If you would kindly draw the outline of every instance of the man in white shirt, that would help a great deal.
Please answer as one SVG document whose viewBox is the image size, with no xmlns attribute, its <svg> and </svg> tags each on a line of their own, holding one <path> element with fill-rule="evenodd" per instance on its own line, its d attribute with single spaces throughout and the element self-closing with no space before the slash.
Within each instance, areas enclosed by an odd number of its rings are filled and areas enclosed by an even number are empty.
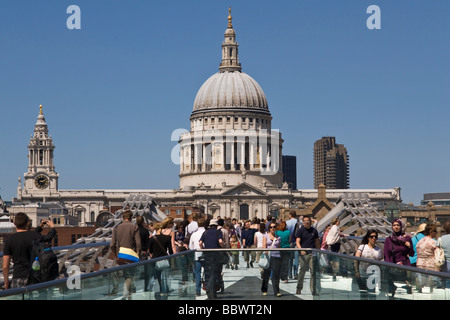
<svg viewBox="0 0 450 320">
<path fill-rule="evenodd" d="M 191 219 L 191 221 L 186 228 L 185 233 L 187 235 L 193 234 L 194 232 L 198 230 L 199 226 L 197 220 L 198 218 L 196 213 L 192 213 L 190 217 Z"/>
<path fill-rule="evenodd" d="M 191 250 L 197 250 L 202 249 L 199 244 L 199 241 L 204 232 L 205 232 L 206 220 L 202 218 L 195 222 L 198 223 L 198 229 L 190 235 L 189 248 Z M 200 297 L 201 291 L 201 278 L 202 262 L 202 258 L 203 252 L 195 252 L 195 257 L 194 272 L 196 280 L 196 295 Z"/>
</svg>

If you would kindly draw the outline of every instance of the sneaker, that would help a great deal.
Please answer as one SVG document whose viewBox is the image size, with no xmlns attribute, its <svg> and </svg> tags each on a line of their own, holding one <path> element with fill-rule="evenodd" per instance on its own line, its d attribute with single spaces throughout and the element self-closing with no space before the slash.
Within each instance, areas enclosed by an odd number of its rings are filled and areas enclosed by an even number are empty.
<svg viewBox="0 0 450 320">
<path fill-rule="evenodd" d="M 265 296 L 267 295 L 267 292 L 262 292 L 262 295 Z"/>
<path fill-rule="evenodd" d="M 283 295 L 281 293 L 277 293 L 276 296 L 277 297 L 281 297 Z"/>
</svg>

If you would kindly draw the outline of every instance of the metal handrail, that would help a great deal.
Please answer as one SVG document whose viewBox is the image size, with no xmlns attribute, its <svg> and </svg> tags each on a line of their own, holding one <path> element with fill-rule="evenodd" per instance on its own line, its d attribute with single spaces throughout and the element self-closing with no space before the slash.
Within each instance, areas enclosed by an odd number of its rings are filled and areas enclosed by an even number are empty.
<svg viewBox="0 0 450 320">
<path fill-rule="evenodd" d="M 389 268 L 401 269 L 418 273 L 440 277 L 450 280 L 450 273 L 426 270 L 411 266 L 406 266 L 390 263 L 392 262 L 380 261 L 358 257 L 353 255 L 334 252 L 328 250 L 324 250 L 308 248 L 221 248 L 219 249 L 211 249 L 189 250 L 171 255 L 133 263 L 128 265 L 120 265 L 113 267 L 99 270 L 94 272 L 84 273 L 80 275 L 81 279 L 85 279 L 93 277 L 100 276 L 121 270 L 146 264 L 153 264 L 160 260 L 176 258 L 178 256 L 187 255 L 193 252 L 216 252 L 271 251 L 308 251 L 317 254 L 325 254 L 329 256 L 335 256 L 340 258 L 360 261 Z M 67 277 L 42 283 L 35 284 L 20 288 L 14 288 L 0 291 L 0 297 L 19 294 L 25 294 L 32 291 L 60 285 L 67 282 Z M 79 244 L 68 246 L 52 247 L 56 251 L 60 251 L 93 247 L 104 246 L 109 246 L 110 242 L 103 242 L 99 243 Z M 359 237 L 351 237 L 355 240 L 359 240 Z"/>
<path fill-rule="evenodd" d="M 136 262 L 125 265 L 120 265 L 106 269 L 99 270 L 94 272 L 86 273 L 80 275 L 81 280 L 104 275 L 122 270 L 129 268 L 133 268 L 138 267 L 142 265 L 149 264 L 154 264 L 158 261 L 168 259 L 177 258 L 175 257 L 186 255 L 196 251 L 194 250 L 188 250 L 167 256 L 165 256 Z M 25 294 L 32 291 L 51 287 L 55 287 L 66 283 L 69 277 L 66 277 L 41 283 L 29 285 L 24 287 L 18 288 L 12 288 L 0 291 L 0 298 L 2 297 L 19 294 Z"/>
<path fill-rule="evenodd" d="M 211 249 L 189 250 L 171 255 L 155 258 L 149 260 L 141 261 L 126 265 L 121 265 L 106 269 L 104 269 L 94 272 L 82 274 L 80 276 L 81 280 L 104 275 L 129 268 L 133 268 L 148 264 L 153 264 L 160 260 L 170 259 L 197 252 L 221 252 L 244 251 L 309 251 L 315 254 L 325 254 L 329 256 L 334 256 L 346 259 L 355 260 L 381 266 L 388 268 L 404 269 L 405 270 L 428 275 L 436 276 L 450 280 L 450 273 L 424 270 L 416 267 L 399 265 L 384 261 L 380 261 L 358 257 L 351 255 L 333 252 L 332 251 L 307 248 L 240 248 L 238 249 L 225 248 Z M 0 297 L 4 297 L 12 295 L 25 294 L 30 292 L 36 290 L 59 286 L 65 284 L 69 278 L 63 278 L 43 283 L 35 284 L 20 288 L 14 288 L 0 291 Z"/>
</svg>

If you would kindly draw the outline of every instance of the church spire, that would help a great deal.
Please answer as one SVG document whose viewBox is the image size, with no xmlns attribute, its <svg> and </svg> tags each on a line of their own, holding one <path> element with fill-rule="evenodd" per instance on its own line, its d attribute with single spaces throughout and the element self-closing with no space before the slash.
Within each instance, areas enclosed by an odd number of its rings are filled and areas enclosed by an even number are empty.
<svg viewBox="0 0 450 320">
<path fill-rule="evenodd" d="M 25 173 L 25 181 L 24 192 L 32 195 L 35 192 L 34 196 L 43 196 L 39 192 L 50 192 L 57 190 L 58 175 L 55 171 L 53 160 L 53 152 L 55 147 L 52 139 L 49 133 L 45 119 L 42 104 L 39 107 L 39 112 L 33 134 L 30 139 L 28 146 L 28 172 Z"/>
<path fill-rule="evenodd" d="M 227 30 L 225 32 L 225 40 L 222 44 L 222 61 L 219 67 L 220 72 L 232 72 L 236 71 L 241 72 L 241 65 L 239 61 L 238 52 L 238 44 L 236 41 L 236 35 L 232 24 L 231 7 L 229 7 L 228 26 Z"/>
<path fill-rule="evenodd" d="M 37 116 L 37 121 L 35 125 L 35 135 L 37 135 L 41 132 L 48 133 L 48 129 L 47 126 L 43 112 L 43 106 L 41 105 L 38 107 L 40 108 L 38 118 Z"/>
</svg>

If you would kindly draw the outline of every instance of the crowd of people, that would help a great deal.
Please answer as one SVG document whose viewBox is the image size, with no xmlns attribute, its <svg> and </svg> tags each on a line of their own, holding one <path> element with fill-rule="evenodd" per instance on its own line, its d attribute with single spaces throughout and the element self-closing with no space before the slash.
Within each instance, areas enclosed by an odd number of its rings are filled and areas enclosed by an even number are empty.
<svg viewBox="0 0 450 320">
<path fill-rule="evenodd" d="M 401 219 L 396 219 L 392 221 L 392 232 L 389 236 L 385 238 L 383 250 L 377 244 L 378 234 L 377 230 L 373 229 L 368 230 L 354 256 L 380 261 L 384 261 L 403 266 L 411 266 L 428 271 L 445 272 L 450 272 L 450 220 L 443 223 L 443 235 L 437 238 L 437 225 L 431 222 L 420 224 L 413 237 L 405 232 L 405 227 Z M 394 298 L 397 288 L 396 282 L 403 283 L 407 293 L 412 294 L 415 285 L 417 292 L 422 292 L 422 288 L 426 285 L 429 286 L 431 291 L 436 287 L 449 287 L 450 283 L 444 283 L 436 276 L 431 276 L 401 268 L 387 268 L 383 277 L 387 283 L 387 292 L 390 299 Z M 368 262 L 360 263 L 355 260 L 355 267 L 356 277 L 360 288 L 367 293 L 374 292 L 374 287 L 368 287 L 367 284 L 368 277 L 373 273 L 367 271 L 370 266 Z M 445 260 L 443 264 L 436 263 L 436 252 L 439 248 L 443 248 L 445 255 Z"/>
<path fill-rule="evenodd" d="M 251 220 L 239 221 L 235 219 L 218 217 L 214 218 L 209 218 L 192 214 L 188 220 L 180 222 L 174 229 L 172 240 L 173 253 L 181 250 L 218 249 L 225 248 L 229 250 L 196 251 L 194 261 L 191 267 L 196 284 L 196 294 L 200 295 L 204 288 L 209 299 L 217 299 L 217 294 L 223 293 L 225 289 L 222 277 L 224 267 L 238 271 L 241 257 L 247 268 L 259 268 L 261 276 L 261 295 L 268 295 L 268 282 L 272 281 L 273 294 L 277 297 L 281 297 L 279 283 L 283 282 L 287 283 L 289 279 L 295 279 L 297 283 L 297 294 L 301 294 L 304 278 L 307 271 L 314 268 L 311 248 L 319 249 L 319 235 L 317 231 L 312 225 L 313 221 L 309 216 L 297 218 L 295 211 L 291 211 L 290 218 L 285 221 L 273 218 L 269 216 L 265 219 L 255 218 Z M 258 265 L 263 254 L 267 255 L 269 263 L 267 267 L 263 268 Z M 311 280 L 311 293 L 318 294 L 314 278 L 315 272 L 310 273 L 314 275 Z M 294 248 L 294 247 L 306 249 L 303 251 L 273 250 L 279 248 Z M 186 277 L 183 276 L 183 280 L 187 280 L 187 274 L 191 271 L 186 269 Z M 231 250 L 240 248 L 249 250 Z"/>
<path fill-rule="evenodd" d="M 200 295 L 204 289 L 209 299 L 216 299 L 218 293 L 224 292 L 223 269 L 239 270 L 241 256 L 247 268 L 260 268 L 262 295 L 267 295 L 271 279 L 273 294 L 277 297 L 281 297 L 280 282 L 297 281 L 296 294 L 301 296 L 306 272 L 310 271 L 310 291 L 312 295 L 319 295 L 321 282 L 317 280 L 317 268 L 322 267 L 310 249 L 321 249 L 339 253 L 341 243 L 340 238 L 348 235 L 340 231 L 340 218 L 333 219 L 322 235 L 313 226 L 315 221 L 309 216 L 297 217 L 295 211 L 291 210 L 289 219 L 283 220 L 270 217 L 241 221 L 235 219 L 218 217 L 214 218 L 193 213 L 187 220 L 176 223 L 172 217 L 168 217 L 163 221 L 146 224 L 142 216 L 136 217 L 136 223 L 132 223 L 133 213 L 128 210 L 123 213 L 123 222 L 112 231 L 111 248 L 118 264 L 134 262 L 123 258 L 122 248 L 135 252 L 137 261 L 163 257 L 187 250 L 196 250 L 193 261 L 185 256 L 179 256 L 175 260 L 182 273 L 182 283 L 186 284 L 191 274 L 195 282 L 196 294 Z M 437 225 L 431 222 L 421 224 L 413 235 L 405 233 L 405 226 L 400 218 L 392 221 L 392 233 L 385 239 L 383 249 L 378 246 L 377 241 L 379 235 L 377 229 L 368 229 L 354 255 L 369 260 L 383 261 L 404 266 L 410 266 L 429 271 L 450 272 L 450 220 L 443 224 L 443 236 L 437 237 Z M 27 280 L 26 274 L 30 263 L 29 258 L 20 253 L 17 248 L 24 248 L 28 251 L 33 239 L 40 238 L 44 241 L 50 241 L 56 233 L 51 221 L 43 221 L 40 227 L 31 233 L 28 216 L 19 213 L 15 220 L 18 232 L 6 241 L 3 263 L 3 272 L 5 276 L 9 271 L 10 260 L 14 262 L 13 282 L 5 281 L 5 288 L 23 286 Z M 422 274 L 402 268 L 387 268 L 385 289 L 392 299 L 397 289 L 396 283 L 403 282 L 408 293 L 412 293 L 413 286 L 420 293 L 425 285 L 433 289 L 440 286 L 450 287 L 448 283 L 442 283 L 438 277 Z M 169 293 L 168 274 L 170 267 L 163 265 L 168 261 L 158 261 L 155 269 L 146 264 L 144 268 L 144 291 L 149 291 L 152 277 L 157 280 L 160 288 L 160 297 L 167 297 Z M 354 264 L 354 276 L 361 290 L 367 293 L 373 293 L 374 288 L 366 285 L 371 274 L 369 270 L 370 262 L 357 260 Z M 129 299 L 135 287 L 133 281 L 133 268 L 127 268 L 124 274 L 124 299 Z M 334 279 L 340 270 L 338 256 L 329 255 L 326 267 L 332 270 Z M 443 250 L 445 257 L 444 264 L 436 264 L 436 252 L 439 248 Z M 40 232 L 45 224 L 51 228 L 48 236 L 42 237 Z M 305 250 L 274 250 L 281 248 L 296 248 Z M 230 250 L 210 250 L 198 251 L 202 249 L 220 249 L 225 248 Z M 260 260 L 268 259 L 267 264 L 261 265 Z"/>
<path fill-rule="evenodd" d="M 187 281 L 191 268 L 196 284 L 196 294 L 200 295 L 203 288 L 210 299 L 216 299 L 218 293 L 225 292 L 222 276 L 224 267 L 238 270 L 241 258 L 247 268 L 259 267 L 261 272 L 261 294 L 268 295 L 268 282 L 272 280 L 272 288 L 274 296 L 281 297 L 280 282 L 287 282 L 292 279 L 297 281 L 296 295 L 301 295 L 306 272 L 310 271 L 309 287 L 312 295 L 319 295 L 321 282 L 316 279 L 317 275 L 316 268 L 320 267 L 310 249 L 321 249 L 339 253 L 341 243 L 340 238 L 349 235 L 341 232 L 339 218 L 333 219 L 322 235 L 313 226 L 315 221 L 309 216 L 297 217 L 295 211 L 291 210 L 289 219 L 284 220 L 268 218 L 241 221 L 229 218 L 211 218 L 197 217 L 195 213 L 187 220 L 180 223 L 172 230 L 173 218 L 164 234 L 171 237 L 172 252 L 179 252 L 184 250 L 215 249 L 225 248 L 230 249 L 248 248 L 253 250 L 204 251 L 195 253 L 195 261 L 185 271 L 182 279 Z M 378 231 L 374 229 L 367 230 L 354 256 L 380 261 L 384 261 L 400 265 L 413 266 L 427 270 L 446 272 L 450 271 L 450 222 L 445 223 L 443 227 L 445 233 L 441 238 L 440 245 L 445 251 L 447 262 L 444 266 L 438 268 L 435 264 L 434 250 L 437 246 L 436 225 L 432 223 L 422 224 L 414 236 L 405 233 L 405 226 L 399 218 L 392 222 L 392 234 L 386 238 L 383 250 L 377 245 Z M 435 286 L 436 278 L 419 276 L 412 284 L 411 273 L 402 269 L 392 268 L 387 278 L 387 290 L 390 297 L 394 297 L 397 287 L 394 283 L 404 281 L 408 293 L 412 292 L 413 284 L 420 291 L 424 285 Z M 355 277 L 358 283 L 365 287 L 366 291 L 371 291 L 364 284 L 370 275 L 367 270 L 370 264 L 366 263 L 355 263 Z M 329 257 L 329 266 L 335 279 L 340 267 L 338 258 Z M 269 259 L 268 266 L 264 269 L 258 266 L 262 254 L 266 254 Z M 273 250 L 278 248 L 298 248 L 306 250 Z"/>
<path fill-rule="evenodd" d="M 176 259 L 179 268 L 182 272 L 182 280 L 183 284 L 188 281 L 191 273 L 196 285 L 196 294 L 200 295 L 204 289 L 209 299 L 216 299 L 218 293 L 223 293 L 225 289 L 222 276 L 224 267 L 238 271 L 241 257 L 248 268 L 260 268 L 262 282 L 261 291 L 263 295 L 267 295 L 269 279 L 271 279 L 275 296 L 281 296 L 279 285 L 280 281 L 288 282 L 288 279 L 299 278 L 297 294 L 301 293 L 304 276 L 312 261 L 310 251 L 297 252 L 266 250 L 268 248 L 318 248 L 318 233 L 311 225 L 310 217 L 298 220 L 294 213 L 288 221 L 278 221 L 269 216 L 265 219 L 257 219 L 242 221 L 228 218 L 199 216 L 195 213 L 189 216 L 187 220 L 176 223 L 172 217 L 168 217 L 162 222 L 152 222 L 146 225 L 142 217 L 136 217 L 136 224 L 131 223 L 132 217 L 131 211 L 123 211 L 123 223 L 119 225 L 112 231 L 111 248 L 118 264 L 131 263 L 120 258 L 120 249 L 124 247 L 132 250 L 142 260 L 157 258 L 188 250 L 195 250 L 194 261 L 181 257 Z M 150 286 L 152 277 L 157 280 L 160 288 L 159 297 L 163 299 L 169 294 L 169 290 L 167 269 L 151 268 L 147 264 L 144 270 L 144 291 L 148 291 Z M 124 273 L 124 288 L 123 299 L 130 299 L 134 286 L 134 275 L 131 268 Z M 265 251 L 270 261 L 269 267 L 265 269 L 258 267 L 261 256 Z M 231 250 L 217 251 L 197 251 L 201 249 L 220 249 L 226 248 Z M 117 285 L 115 285 L 111 294 L 117 294 Z M 255 250 L 236 250 L 246 248 Z M 298 273 L 299 260 L 301 268 Z M 296 241 L 296 236 L 302 239 Z M 303 233 L 303 229 L 310 231 Z"/>
</svg>

